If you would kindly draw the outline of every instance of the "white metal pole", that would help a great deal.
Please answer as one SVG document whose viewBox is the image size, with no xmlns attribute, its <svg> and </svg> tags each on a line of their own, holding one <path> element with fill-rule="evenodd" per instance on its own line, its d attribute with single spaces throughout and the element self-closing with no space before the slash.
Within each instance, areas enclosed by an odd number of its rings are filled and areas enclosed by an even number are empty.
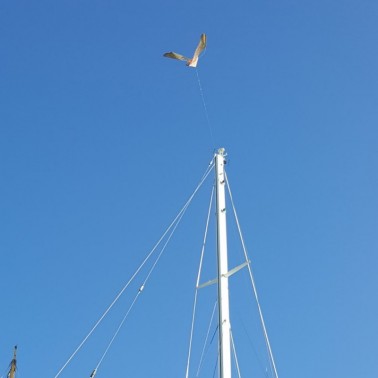
<svg viewBox="0 0 378 378">
<path fill-rule="evenodd" d="M 220 148 L 217 152 L 215 157 L 216 165 L 215 173 L 216 177 L 216 203 L 217 225 L 217 245 L 218 267 L 218 297 L 219 319 L 219 328 L 220 378 L 231 378 L 231 346 L 230 331 L 229 308 L 228 273 L 227 239 L 226 216 L 225 189 L 225 175 L 224 171 L 225 159 L 226 154 L 224 149 Z"/>
</svg>

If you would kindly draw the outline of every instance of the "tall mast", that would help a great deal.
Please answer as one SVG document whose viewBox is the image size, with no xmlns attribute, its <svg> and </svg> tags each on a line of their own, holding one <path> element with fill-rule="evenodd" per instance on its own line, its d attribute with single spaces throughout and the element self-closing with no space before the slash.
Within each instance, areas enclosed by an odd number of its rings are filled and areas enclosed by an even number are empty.
<svg viewBox="0 0 378 378">
<path fill-rule="evenodd" d="M 7 377 L 10 378 L 15 378 L 16 365 L 16 361 L 17 345 L 16 347 L 15 345 L 14 350 L 13 358 L 10 364 L 10 369 Z"/>
<path fill-rule="evenodd" d="M 216 195 L 217 234 L 217 247 L 218 269 L 218 299 L 219 321 L 219 330 L 220 378 L 231 378 L 231 342 L 230 331 L 229 308 L 228 272 L 227 238 L 226 217 L 225 188 L 225 177 L 224 166 L 226 162 L 225 158 L 226 154 L 224 148 L 220 148 L 215 155 Z"/>
</svg>

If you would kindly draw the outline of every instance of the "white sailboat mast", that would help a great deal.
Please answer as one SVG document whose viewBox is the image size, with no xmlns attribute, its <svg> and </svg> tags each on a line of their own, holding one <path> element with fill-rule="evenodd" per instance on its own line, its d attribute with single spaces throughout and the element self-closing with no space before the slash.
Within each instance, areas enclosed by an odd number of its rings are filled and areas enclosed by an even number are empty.
<svg viewBox="0 0 378 378">
<path fill-rule="evenodd" d="M 227 242 L 226 214 L 225 191 L 225 179 L 224 166 L 226 162 L 225 158 L 226 154 L 224 149 L 220 148 L 217 152 L 215 157 L 216 193 L 217 236 L 218 275 L 218 298 L 219 320 L 219 338 L 220 378 L 231 378 L 231 343 L 229 311 L 228 267 Z"/>
</svg>

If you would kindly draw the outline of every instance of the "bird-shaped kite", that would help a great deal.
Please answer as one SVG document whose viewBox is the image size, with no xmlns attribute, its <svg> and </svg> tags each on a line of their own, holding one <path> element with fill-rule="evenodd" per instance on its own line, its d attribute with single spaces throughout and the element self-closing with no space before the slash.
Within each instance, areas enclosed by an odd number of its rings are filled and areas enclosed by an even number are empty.
<svg viewBox="0 0 378 378">
<path fill-rule="evenodd" d="M 205 48 L 206 46 L 206 35 L 202 34 L 198 45 L 196 49 L 192 58 L 191 59 L 184 56 L 180 54 L 173 52 L 168 52 L 163 55 L 164 57 L 168 57 L 174 59 L 183 60 L 181 61 L 185 61 L 188 63 L 186 65 L 190 67 L 196 67 L 197 65 L 199 56 Z"/>
</svg>

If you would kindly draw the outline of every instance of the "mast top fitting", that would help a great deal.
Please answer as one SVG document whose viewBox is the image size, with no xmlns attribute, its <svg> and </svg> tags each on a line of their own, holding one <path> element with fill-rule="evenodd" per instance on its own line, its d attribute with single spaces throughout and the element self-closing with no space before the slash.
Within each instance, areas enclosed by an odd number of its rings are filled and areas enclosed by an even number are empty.
<svg viewBox="0 0 378 378">
<path fill-rule="evenodd" d="M 218 154 L 224 157 L 228 155 L 227 154 L 225 150 L 225 148 L 219 148 L 217 152 Z"/>
</svg>

